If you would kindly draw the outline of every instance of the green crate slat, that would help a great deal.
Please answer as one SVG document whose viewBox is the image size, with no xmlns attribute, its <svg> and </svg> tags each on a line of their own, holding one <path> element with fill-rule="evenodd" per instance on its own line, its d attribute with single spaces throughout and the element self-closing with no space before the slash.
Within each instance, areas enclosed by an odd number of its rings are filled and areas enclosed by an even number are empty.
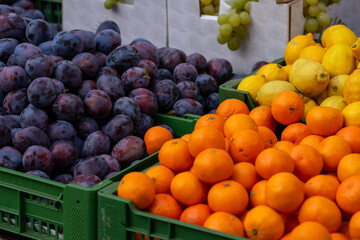
<svg viewBox="0 0 360 240">
<path fill-rule="evenodd" d="M 60 25 L 61 27 L 62 23 L 62 0 L 32 0 L 32 1 L 37 9 L 41 11 L 45 16 L 47 21 L 51 23 L 56 23 Z"/>
<path fill-rule="evenodd" d="M 249 92 L 237 90 L 237 87 L 242 80 L 247 76 L 255 74 L 257 72 L 254 72 L 242 78 L 238 79 L 234 79 L 226 82 L 219 86 L 219 101 L 220 103 L 227 99 L 229 99 L 233 98 L 238 99 L 244 102 L 248 106 L 249 110 L 251 110 L 256 107 L 256 105 L 251 96 Z M 284 58 L 273 60 L 272 63 L 277 63 L 285 66 L 285 62 Z"/>
<path fill-rule="evenodd" d="M 67 185 L 53 181 L 37 177 L 17 171 L 0 167 L 0 229 L 4 230 L 35 239 L 42 239 L 47 240 L 52 239 L 93 240 L 97 239 L 97 192 L 114 181 L 119 181 L 121 178 L 121 172 L 109 178 L 90 188 L 83 187 L 78 185 L 72 184 Z M 200 116 L 188 114 L 183 118 L 161 114 L 155 114 L 154 119 L 155 125 L 165 124 L 169 126 L 173 129 L 176 136 L 180 137 L 193 131 L 196 121 Z M 140 161 L 139 167 L 143 168 L 144 161 Z"/>
<path fill-rule="evenodd" d="M 131 201 L 117 197 L 116 192 L 119 182 L 114 182 L 98 192 L 98 239 L 115 240 L 130 240 L 135 239 L 135 233 L 139 233 L 150 237 L 149 239 L 155 238 L 185 240 L 193 239 L 200 240 L 243 240 L 247 239 L 208 229 L 195 225 L 186 223 L 176 220 L 155 215 L 142 211 L 136 209 Z M 158 164 L 158 154 L 153 154 L 139 163 L 123 171 L 118 177 L 122 178 L 126 173 L 136 171 L 142 171 L 154 165 Z"/>
</svg>

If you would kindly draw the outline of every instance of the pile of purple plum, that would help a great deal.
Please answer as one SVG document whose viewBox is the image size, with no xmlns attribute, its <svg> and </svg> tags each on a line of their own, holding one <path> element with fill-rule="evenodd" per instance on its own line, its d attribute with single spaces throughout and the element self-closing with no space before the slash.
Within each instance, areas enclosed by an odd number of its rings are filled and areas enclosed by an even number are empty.
<svg viewBox="0 0 360 240">
<path fill-rule="evenodd" d="M 138 38 L 127 44 L 122 44 L 119 26 L 111 21 L 106 21 L 99 25 L 95 32 L 78 29 L 62 32 L 57 24 L 48 23 L 42 13 L 28 0 L 21 0 L 10 5 L 0 4 L 0 166 L 65 183 L 73 183 L 90 187 L 118 172 L 146 155 L 143 137 L 146 131 L 154 125 L 153 115 L 159 112 L 171 114 L 182 117 L 186 112 L 201 115 L 215 111 L 219 102 L 218 86 L 233 77 L 231 64 L 226 59 L 214 58 L 208 61 L 201 54 L 195 53 L 187 56 L 182 50 L 168 47 L 157 48 L 149 40 Z"/>
</svg>

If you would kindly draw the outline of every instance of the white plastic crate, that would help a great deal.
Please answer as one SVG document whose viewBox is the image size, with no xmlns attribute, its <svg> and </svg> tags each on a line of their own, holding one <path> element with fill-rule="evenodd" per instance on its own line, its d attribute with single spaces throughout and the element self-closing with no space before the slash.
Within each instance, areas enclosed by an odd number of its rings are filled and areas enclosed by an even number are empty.
<svg viewBox="0 0 360 240">
<path fill-rule="evenodd" d="M 187 54 L 197 52 L 203 54 L 208 60 L 215 57 L 224 58 L 231 62 L 234 73 L 250 73 L 252 65 L 256 62 L 261 60 L 268 61 L 283 57 L 285 48 L 290 39 L 296 35 L 303 34 L 304 22 L 302 0 L 293 0 L 278 5 L 275 0 L 259 0 L 259 2 L 251 2 L 250 9 L 251 22 L 248 28 L 248 34 L 242 41 L 240 49 L 236 51 L 229 50 L 226 45 L 220 45 L 217 41 L 217 35 L 219 31 L 219 27 L 216 16 L 200 15 L 200 8 L 198 0 L 168 0 L 168 26 L 169 46 L 181 49 Z"/>
<path fill-rule="evenodd" d="M 146 38 L 158 47 L 162 47 L 167 45 L 167 31 L 166 4 L 167 0 L 126 0 L 125 3 L 117 3 L 113 9 L 109 10 L 104 8 L 104 0 L 63 0 L 63 26 L 64 30 L 83 29 L 94 31 L 100 23 L 106 20 L 111 20 L 116 22 L 119 26 L 121 32 L 122 44 L 128 44 L 136 38 Z"/>
</svg>

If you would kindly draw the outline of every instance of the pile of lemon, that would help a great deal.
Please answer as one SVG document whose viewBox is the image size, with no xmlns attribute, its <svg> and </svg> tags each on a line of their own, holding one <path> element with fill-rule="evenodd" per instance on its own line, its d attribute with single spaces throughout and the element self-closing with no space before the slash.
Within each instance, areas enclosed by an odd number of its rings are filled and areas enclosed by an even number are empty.
<svg viewBox="0 0 360 240">
<path fill-rule="evenodd" d="M 256 104 L 270 106 L 273 99 L 280 93 L 286 91 L 295 91 L 301 95 L 305 104 L 304 120 L 307 113 L 311 108 L 319 105 L 337 108 L 342 111 L 345 119 L 345 125 L 353 125 L 360 126 L 360 40 L 353 31 L 344 25 L 333 25 L 325 30 L 321 39 L 321 44 L 314 41 L 312 33 L 304 35 L 299 35 L 293 38 L 287 45 L 284 52 L 285 66 L 273 63 L 270 63 L 260 68 L 255 75 L 248 76 L 241 81 L 236 89 L 249 92 Z"/>
</svg>

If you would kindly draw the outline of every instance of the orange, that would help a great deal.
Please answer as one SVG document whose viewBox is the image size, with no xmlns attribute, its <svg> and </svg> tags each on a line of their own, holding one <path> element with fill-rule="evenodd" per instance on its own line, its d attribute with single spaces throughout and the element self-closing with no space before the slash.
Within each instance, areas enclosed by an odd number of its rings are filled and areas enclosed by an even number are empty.
<svg viewBox="0 0 360 240">
<path fill-rule="evenodd" d="M 262 178 L 267 179 L 268 179 L 275 174 L 281 172 L 288 172 L 292 173 L 293 172 L 295 167 L 295 163 L 294 161 L 289 154 L 283 151 L 279 150 L 275 148 L 268 148 L 261 152 L 257 157 L 255 161 L 255 168 L 257 172 Z"/>
<path fill-rule="evenodd" d="M 354 154 L 349 154 L 344 156 L 340 161 L 338 165 L 337 172 L 338 177 L 340 181 L 341 182 L 345 180 L 347 178 L 351 176 L 358 175 L 360 175 L 360 154 L 356 153 L 352 153 Z"/>
<path fill-rule="evenodd" d="M 159 151 L 160 147 L 167 141 L 174 138 L 173 137 L 173 136 L 169 130 L 163 127 L 158 126 L 154 126 L 147 130 L 147 131 L 144 136 L 144 141 L 148 155 L 150 155 L 158 151 Z"/>
<path fill-rule="evenodd" d="M 250 111 L 249 116 L 250 117 L 254 120 L 258 127 L 261 126 L 267 127 L 268 128 L 274 132 L 275 132 L 277 123 L 272 115 L 270 106 L 258 106 L 256 107 Z"/>
<path fill-rule="evenodd" d="M 349 230 L 350 238 L 353 239 L 360 239 L 360 211 L 357 211 L 357 212 L 353 214 L 350 220 L 349 225 Z"/>
<path fill-rule="evenodd" d="M 224 149 L 225 151 L 226 143 L 224 137 L 221 131 L 218 129 L 214 127 L 204 127 L 196 129 L 192 132 L 189 138 L 188 145 L 189 151 L 191 155 L 195 158 L 199 153 L 206 149 L 211 148 L 215 148 Z"/>
<path fill-rule="evenodd" d="M 226 138 L 230 139 L 234 133 L 235 132 L 240 130 L 249 129 L 256 131 L 258 131 L 258 127 L 253 119 L 248 116 L 249 115 L 243 114 L 236 114 L 231 116 L 225 121 L 224 128 L 224 134 Z"/>
<path fill-rule="evenodd" d="M 216 110 L 216 114 L 223 117 L 225 120 L 229 118 L 232 115 L 241 113 L 244 114 L 249 114 L 249 110 L 246 104 L 240 100 L 236 99 L 227 99 L 222 102 L 219 105 Z"/>
<path fill-rule="evenodd" d="M 331 240 L 331 236 L 328 230 L 321 224 L 317 222 L 312 221 L 308 221 L 300 224 L 295 228 L 293 230 L 290 235 L 290 239 L 293 240 Z"/>
<path fill-rule="evenodd" d="M 360 210 L 360 176 L 351 176 L 346 179 L 342 182 L 340 184 L 337 190 L 336 197 L 336 201 L 338 205 L 342 211 L 349 214 L 353 214 L 356 212 Z"/>
<path fill-rule="evenodd" d="M 249 162 L 254 163 L 256 158 L 260 152 L 264 150 L 265 146 L 264 142 L 259 133 L 253 130 L 247 129 L 243 130 L 236 131 L 233 135 L 230 140 L 229 148 L 229 152 L 232 158 L 235 163 L 240 162 Z"/>
<path fill-rule="evenodd" d="M 252 188 L 249 195 L 250 202 L 250 206 L 253 207 L 260 205 L 267 205 L 266 200 L 266 185 L 268 180 L 261 180 L 255 184 Z"/>
<path fill-rule="evenodd" d="M 359 139 L 360 133 L 360 127 L 356 126 L 349 126 L 341 129 L 335 134 L 338 136 L 340 136 L 344 138 L 349 144 L 353 153 L 360 153 L 360 137 Z"/>
<path fill-rule="evenodd" d="M 193 163 L 193 158 L 190 154 L 188 148 L 188 144 L 185 140 L 179 139 L 174 139 L 168 141 L 164 143 L 159 152 L 158 157 L 160 164 L 165 166 L 175 172 L 179 172 L 184 171 L 189 169 Z"/>
<path fill-rule="evenodd" d="M 306 123 L 312 133 L 318 135 L 326 137 L 332 135 L 336 134 L 342 127 L 344 122 L 344 119 L 342 114 L 338 109 L 330 107 L 316 106 L 310 110 L 306 116 Z"/>
<path fill-rule="evenodd" d="M 210 189 L 208 193 L 208 204 L 212 211 L 216 212 L 221 211 L 233 214 L 237 216 L 241 214 L 247 208 L 249 200 L 248 194 L 245 188 L 239 183 L 235 181 L 231 180 L 227 180 L 214 184 Z"/>
<path fill-rule="evenodd" d="M 340 233 L 342 233 L 348 237 L 350 236 L 349 231 L 349 221 L 343 221 L 339 230 Z"/>
<path fill-rule="evenodd" d="M 273 100 L 271 106 L 271 112 L 275 120 L 281 124 L 286 125 L 297 122 L 303 117 L 305 108 L 305 105 L 301 97 L 296 92 L 292 91 L 286 91 L 277 95 Z"/>
<path fill-rule="evenodd" d="M 197 155 L 195 159 L 192 167 L 191 172 L 203 182 L 212 184 L 229 178 L 231 177 L 234 171 L 234 165 L 233 161 L 231 157 L 225 150 L 212 148 L 208 148 Z"/>
<path fill-rule="evenodd" d="M 157 215 L 174 219 L 178 219 L 182 211 L 180 204 L 176 201 L 174 197 L 169 194 L 161 193 L 155 195 L 154 199 L 150 205 L 146 210 L 148 212 Z"/>
<path fill-rule="evenodd" d="M 154 199 L 156 190 L 155 184 L 149 176 L 144 173 L 140 172 L 130 172 L 125 175 L 120 181 L 117 190 L 117 194 L 119 197 L 131 200 L 137 209 L 142 210 L 148 207 Z"/>
<path fill-rule="evenodd" d="M 294 173 L 297 177 L 303 181 L 307 181 L 308 180 L 312 177 L 317 175 L 320 174 L 323 168 L 323 160 L 319 152 L 314 148 L 308 145 L 300 144 L 298 145 L 293 147 L 290 151 L 290 155 L 295 161 L 295 166 Z"/>
<path fill-rule="evenodd" d="M 225 212 L 223 212 L 219 211 L 214 213 L 207 218 L 203 226 L 203 227 L 214 230 L 234 235 L 242 237 L 246 236 L 245 235 L 244 228 L 242 223 L 237 217 L 232 214 Z"/>
<path fill-rule="evenodd" d="M 345 234 L 337 232 L 332 233 L 330 234 L 331 236 L 331 240 L 350 240 L 350 238 L 345 235 Z"/>
<path fill-rule="evenodd" d="M 285 233 L 290 233 L 295 227 L 299 225 L 298 216 L 296 211 L 295 213 L 291 214 L 281 214 L 282 217 L 285 224 Z"/>
<path fill-rule="evenodd" d="M 260 134 L 263 139 L 265 144 L 265 148 L 269 148 L 276 144 L 278 141 L 277 137 L 276 137 L 275 133 L 268 128 L 267 127 L 259 126 L 258 129 L 259 134 Z"/>
<path fill-rule="evenodd" d="M 145 173 L 147 175 L 154 181 L 156 189 L 156 193 L 169 193 L 170 191 L 170 184 L 172 180 L 175 175 L 170 169 L 162 165 L 157 165 L 148 169 Z"/>
<path fill-rule="evenodd" d="M 324 138 L 324 137 L 317 135 L 309 135 L 305 137 L 300 141 L 299 145 L 300 144 L 303 144 L 311 146 L 317 149 L 320 143 Z"/>
<path fill-rule="evenodd" d="M 321 224 L 326 227 L 329 232 L 336 232 L 340 228 L 342 219 L 342 215 L 340 210 L 336 204 L 336 203 L 327 198 L 320 196 L 314 196 L 305 200 L 300 208 L 298 215 L 299 222 L 302 223 L 308 221 L 312 221 L 317 222 Z"/>
<path fill-rule="evenodd" d="M 339 163 L 342 157 L 346 155 L 351 153 L 351 148 L 347 141 L 342 138 L 343 137 L 337 136 L 330 136 L 326 138 L 325 138 L 320 144 L 318 148 L 319 153 L 321 154 L 324 161 L 324 171 L 329 172 L 336 172 Z"/>
<path fill-rule="evenodd" d="M 285 128 L 282 132 L 281 135 L 281 140 L 284 141 L 289 141 L 295 144 L 295 145 L 299 144 L 302 140 L 304 138 L 307 136 L 311 135 L 311 132 L 307 125 L 306 125 L 303 123 L 297 122 L 299 123 L 294 123 L 287 126 Z"/>
<path fill-rule="evenodd" d="M 295 144 L 289 141 L 282 140 L 280 141 L 275 144 L 274 144 L 273 148 L 275 148 L 282 151 L 289 153 L 290 149 L 294 146 L 295 146 Z"/>
<path fill-rule="evenodd" d="M 244 226 L 247 237 L 251 239 L 263 240 L 274 239 L 279 239 L 283 236 L 285 228 L 284 222 L 280 214 L 276 212 L 276 211 L 269 207 L 264 205 L 260 205 L 250 209 L 246 215 L 244 222 Z"/>
<path fill-rule="evenodd" d="M 304 188 L 303 184 L 294 174 L 286 172 L 282 172 L 274 175 L 270 177 L 266 185 L 266 190 L 265 192 L 267 205 L 273 208 L 281 213 L 292 213 L 296 211 L 300 206 L 304 199 Z"/>
<path fill-rule="evenodd" d="M 260 179 L 256 171 L 255 167 L 252 163 L 244 162 L 238 162 L 240 163 L 236 163 L 234 167 L 234 171 L 230 179 L 238 182 L 242 185 L 244 186 L 247 191 L 250 191 L 251 189 Z"/>
<path fill-rule="evenodd" d="M 188 142 L 190 135 L 191 134 L 186 134 L 182 136 L 181 139 L 186 141 L 187 142 Z"/>
<path fill-rule="evenodd" d="M 207 204 L 196 204 L 186 208 L 181 214 L 179 220 L 185 222 L 201 226 L 203 226 L 204 223 L 209 216 L 213 213 Z"/>
<path fill-rule="evenodd" d="M 290 240 L 290 233 L 286 233 L 280 240 Z"/>
<path fill-rule="evenodd" d="M 224 126 L 225 121 L 224 118 L 219 115 L 213 114 L 207 114 L 202 116 L 197 120 L 197 121 L 194 127 L 195 130 L 202 127 L 213 127 L 217 128 L 222 132 L 223 132 Z"/>
<path fill-rule="evenodd" d="M 206 185 L 202 182 L 192 173 L 188 171 L 183 171 L 185 172 L 178 173 L 173 179 L 170 186 L 170 190 L 173 197 L 178 201 L 183 204 L 187 206 L 204 202 L 206 199 L 207 189 Z"/>
<path fill-rule="evenodd" d="M 340 184 L 338 179 L 334 176 L 328 175 L 317 175 L 307 180 L 304 186 L 305 194 L 306 197 L 317 196 L 322 196 L 327 198 L 335 202 L 337 189 Z"/>
</svg>

